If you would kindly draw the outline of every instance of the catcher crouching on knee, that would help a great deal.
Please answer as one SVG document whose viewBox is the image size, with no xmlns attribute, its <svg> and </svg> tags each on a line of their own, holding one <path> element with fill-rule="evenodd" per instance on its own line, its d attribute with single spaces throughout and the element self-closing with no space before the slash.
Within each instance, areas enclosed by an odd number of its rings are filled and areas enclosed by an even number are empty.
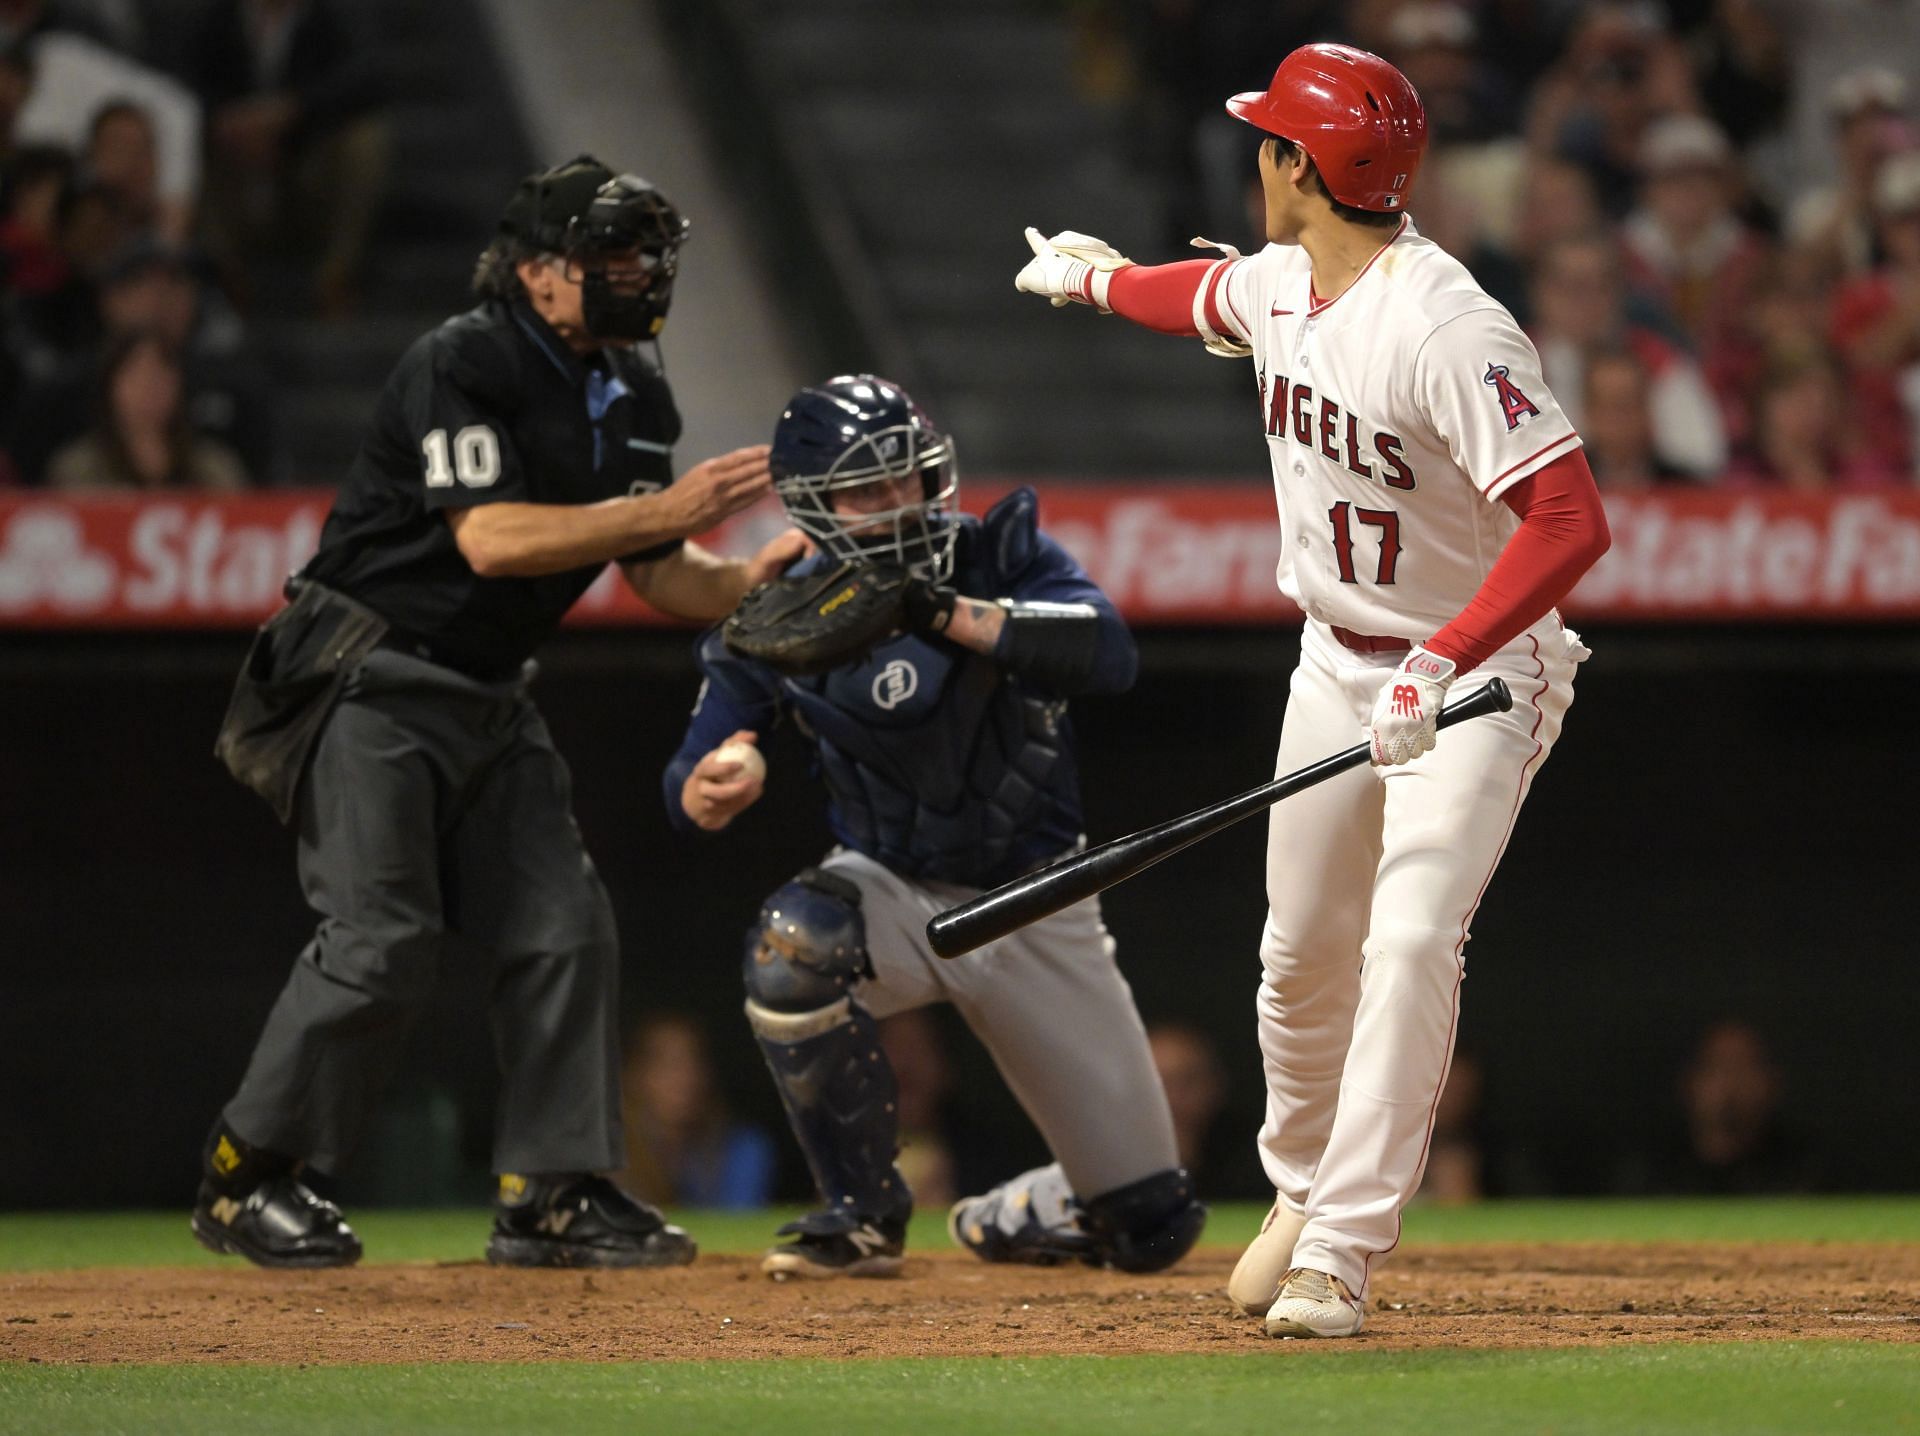
<svg viewBox="0 0 1920 1436">
<path fill-rule="evenodd" d="M 819 1190 L 821 1209 L 783 1228 L 762 1269 L 775 1278 L 897 1275 L 914 1199 L 899 1171 L 895 1078 L 874 1031 L 879 1018 L 939 1001 L 952 1001 L 983 1041 L 1057 1160 L 952 1208 L 953 1237 L 983 1260 L 1051 1264 L 1070 1260 L 1143 1272 L 1174 1264 L 1197 1240 L 1207 1216 L 1176 1156 L 1171 1120 L 1142 1024 L 1093 899 L 954 962 L 934 957 L 923 934 L 932 914 L 1055 858 L 1081 841 L 1082 817 L 1068 700 L 1127 690 L 1137 671 L 1135 644 L 1112 604 L 1068 553 L 1038 529 L 1035 495 L 1022 488 L 978 519 L 958 513 L 954 443 L 901 388 L 881 378 L 844 375 L 797 394 L 777 424 L 771 458 L 776 493 L 819 551 L 747 600 L 697 647 L 705 684 L 663 785 L 669 814 L 680 828 L 720 832 L 762 795 L 766 767 L 738 750 L 789 719 L 812 747 L 837 846 L 767 897 L 744 942 L 745 1009 Z"/>
</svg>

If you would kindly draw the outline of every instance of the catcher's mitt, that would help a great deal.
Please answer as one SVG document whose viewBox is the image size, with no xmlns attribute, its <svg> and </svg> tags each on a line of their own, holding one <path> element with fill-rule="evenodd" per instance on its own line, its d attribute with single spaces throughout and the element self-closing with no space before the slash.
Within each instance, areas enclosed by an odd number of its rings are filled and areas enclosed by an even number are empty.
<svg viewBox="0 0 1920 1436">
<path fill-rule="evenodd" d="M 783 577 L 761 585 L 747 594 L 723 626 L 722 639 L 730 651 L 793 675 L 817 674 L 854 660 L 905 625 L 905 597 L 913 581 L 907 570 L 894 564 L 847 563 L 824 572 L 797 577 Z"/>
</svg>

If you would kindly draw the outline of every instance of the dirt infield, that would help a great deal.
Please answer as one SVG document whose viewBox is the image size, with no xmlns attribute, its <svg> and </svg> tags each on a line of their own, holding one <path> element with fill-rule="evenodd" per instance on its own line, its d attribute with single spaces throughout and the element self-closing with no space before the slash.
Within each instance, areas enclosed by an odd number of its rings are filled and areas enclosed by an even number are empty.
<svg viewBox="0 0 1920 1436">
<path fill-rule="evenodd" d="M 902 1280 L 770 1283 L 748 1257 L 707 1257 L 691 1268 L 645 1273 L 503 1271 L 472 1264 L 378 1266 L 335 1273 L 277 1274 L 246 1268 L 89 1270 L 0 1274 L 0 1361 L 301 1363 L 1105 1354 L 1286 1349 L 1229 1309 L 1223 1291 L 1233 1254 L 1211 1250 L 1165 1275 L 1142 1277 L 1075 1269 L 990 1268 L 958 1253 L 913 1257 Z M 1814 1338 L 1920 1342 L 1920 1246 L 1667 1245 L 1439 1246 L 1402 1252 L 1376 1279 L 1368 1333 L 1342 1349 L 1565 1346 L 1631 1342 Z"/>
</svg>

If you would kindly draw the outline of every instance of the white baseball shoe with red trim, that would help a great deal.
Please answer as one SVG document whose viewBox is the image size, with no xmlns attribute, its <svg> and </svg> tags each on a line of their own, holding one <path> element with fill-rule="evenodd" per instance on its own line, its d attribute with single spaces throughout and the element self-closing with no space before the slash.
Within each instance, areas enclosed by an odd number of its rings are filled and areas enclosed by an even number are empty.
<svg viewBox="0 0 1920 1436">
<path fill-rule="evenodd" d="M 1364 1325 L 1365 1309 L 1341 1279 L 1310 1268 L 1295 1268 L 1287 1273 L 1276 1301 L 1266 1316 L 1265 1329 L 1268 1336 L 1279 1338 L 1306 1337 L 1344 1337 L 1357 1334 Z"/>
</svg>

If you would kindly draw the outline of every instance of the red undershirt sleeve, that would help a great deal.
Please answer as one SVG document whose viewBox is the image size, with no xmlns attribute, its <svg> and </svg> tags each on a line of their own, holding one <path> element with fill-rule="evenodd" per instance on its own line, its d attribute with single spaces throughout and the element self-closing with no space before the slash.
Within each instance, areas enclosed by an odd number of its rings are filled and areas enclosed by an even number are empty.
<svg viewBox="0 0 1920 1436">
<path fill-rule="evenodd" d="M 1167 334 L 1190 337 L 1199 335 L 1193 320 L 1194 300 L 1201 284 L 1216 261 L 1197 259 L 1156 266 L 1133 265 L 1113 272 L 1108 283 L 1107 302 L 1114 312 L 1145 327 Z"/>
<path fill-rule="evenodd" d="M 1477 592 L 1462 611 L 1423 646 L 1455 663 L 1460 674 L 1472 670 L 1561 602 L 1585 572 L 1609 549 L 1611 538 L 1601 500 L 1583 452 L 1577 448 L 1557 458 L 1503 492 L 1501 499 L 1521 517 L 1521 526 L 1502 551 Z"/>
</svg>

